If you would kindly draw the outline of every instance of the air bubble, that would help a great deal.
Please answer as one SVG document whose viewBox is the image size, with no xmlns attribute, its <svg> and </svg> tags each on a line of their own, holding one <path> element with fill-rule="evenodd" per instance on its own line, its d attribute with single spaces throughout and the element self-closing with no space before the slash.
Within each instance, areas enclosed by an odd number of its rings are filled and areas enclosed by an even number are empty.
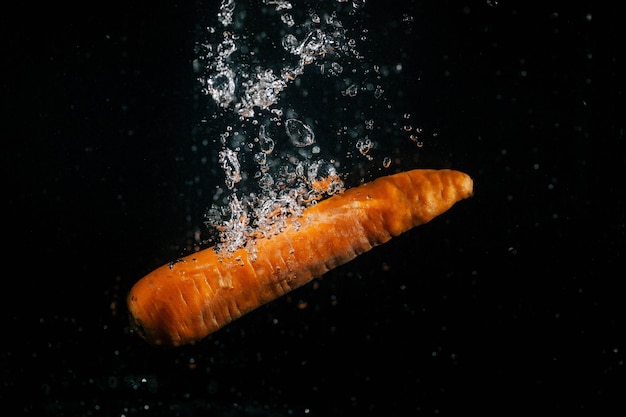
<svg viewBox="0 0 626 417">
<path fill-rule="evenodd" d="M 274 142 L 266 133 L 266 131 L 265 126 L 261 125 L 259 129 L 259 137 L 258 135 L 261 151 L 267 154 L 271 154 L 274 148 Z"/>
<path fill-rule="evenodd" d="M 297 147 L 305 147 L 310 145 L 315 142 L 315 137 L 314 133 L 310 127 L 299 120 L 295 119 L 288 119 L 285 123 L 285 130 L 293 145 Z"/>
<path fill-rule="evenodd" d="M 359 139 L 356 144 L 356 146 L 359 151 L 362 155 L 366 155 L 373 147 L 374 145 L 372 141 L 367 137 L 363 138 L 365 139 Z"/>
<path fill-rule="evenodd" d="M 225 149 L 219 153 L 219 161 L 226 175 L 226 184 L 227 188 L 232 189 L 237 182 L 241 181 L 240 163 L 237 158 L 237 152 L 233 151 L 230 149 Z"/>
<path fill-rule="evenodd" d="M 352 84 L 343 91 L 342 94 L 345 96 L 354 97 L 357 95 L 358 91 L 358 87 L 356 84 Z"/>
</svg>

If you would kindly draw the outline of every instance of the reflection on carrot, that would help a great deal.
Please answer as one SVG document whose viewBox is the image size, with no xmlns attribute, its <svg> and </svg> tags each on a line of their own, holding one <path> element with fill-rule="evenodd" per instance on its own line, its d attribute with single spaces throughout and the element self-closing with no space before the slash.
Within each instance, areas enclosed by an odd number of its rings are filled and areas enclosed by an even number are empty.
<svg viewBox="0 0 626 417">
<path fill-rule="evenodd" d="M 427 170 L 423 169 L 390 175 L 351 189 L 306 208 L 302 216 L 289 223 L 283 232 L 269 238 L 256 238 L 254 256 L 244 249 L 237 250 L 230 257 L 220 257 L 213 248 L 203 250 L 158 268 L 137 282 L 128 294 L 128 306 L 133 329 L 149 342 L 158 345 L 177 346 L 196 342 L 252 310 L 300 286 L 388 240 L 445 212 L 457 202 L 473 194 L 473 181 L 467 174 L 452 170 Z"/>
</svg>

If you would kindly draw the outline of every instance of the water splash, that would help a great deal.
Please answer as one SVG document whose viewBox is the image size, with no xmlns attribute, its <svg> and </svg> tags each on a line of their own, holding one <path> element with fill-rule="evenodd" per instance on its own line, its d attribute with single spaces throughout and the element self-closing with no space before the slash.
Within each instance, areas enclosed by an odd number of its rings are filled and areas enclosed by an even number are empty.
<svg viewBox="0 0 626 417">
<path fill-rule="evenodd" d="M 206 28 L 204 39 L 197 43 L 195 66 L 201 91 L 216 106 L 208 120 L 216 121 L 225 128 L 218 136 L 221 147 L 218 153 L 218 163 L 224 175 L 224 188 L 217 189 L 215 203 L 206 214 L 206 225 L 219 233 L 218 250 L 228 253 L 245 246 L 254 255 L 254 238 L 279 233 L 289 219 L 296 219 L 305 207 L 344 189 L 340 159 L 356 157 L 372 161 L 376 143 L 370 136 L 374 134 L 374 119 L 363 110 L 353 126 L 341 121 L 328 121 L 322 124 L 305 109 L 309 97 L 322 89 L 342 100 L 357 100 L 366 94 L 374 100 L 384 101 L 384 89 L 381 80 L 391 69 L 368 63 L 359 50 L 359 42 L 368 38 L 367 29 L 358 34 L 352 33 L 344 23 L 346 19 L 354 19 L 365 5 L 365 0 L 339 0 L 310 3 L 316 5 L 297 8 L 295 3 L 285 0 L 264 0 L 251 4 L 234 0 L 222 0 L 216 16 L 217 24 Z M 334 135 L 339 143 L 352 143 L 346 155 L 336 155 L 337 148 L 317 141 L 315 130 L 322 126 L 326 137 Z M 313 89 L 306 89 L 300 81 L 307 74 L 325 80 Z M 267 19 L 258 31 L 254 32 L 246 22 L 258 18 Z M 387 156 L 379 166 L 388 167 L 392 161 Z M 349 120 L 348 105 L 336 103 L 346 111 L 345 117 Z"/>
</svg>

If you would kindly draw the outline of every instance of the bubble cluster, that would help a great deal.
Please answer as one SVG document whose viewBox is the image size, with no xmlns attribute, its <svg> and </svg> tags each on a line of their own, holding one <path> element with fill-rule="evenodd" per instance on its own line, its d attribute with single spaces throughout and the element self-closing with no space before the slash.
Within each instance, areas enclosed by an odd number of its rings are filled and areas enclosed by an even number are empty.
<svg viewBox="0 0 626 417">
<path fill-rule="evenodd" d="M 201 91 L 214 105 L 213 115 L 207 119 L 225 126 L 219 136 L 218 162 L 224 176 L 224 188 L 217 189 L 215 202 L 206 215 L 206 225 L 219 233 L 217 248 L 221 251 L 231 252 L 245 246 L 253 255 L 255 237 L 279 234 L 288 221 L 296 222 L 304 207 L 344 190 L 340 159 L 333 154 L 337 149 L 317 139 L 315 130 L 321 125 L 313 114 L 296 107 L 318 91 L 303 88 L 300 81 L 305 73 L 336 80 L 318 85 L 343 100 L 357 100 L 364 94 L 375 100 L 384 99 L 384 89 L 380 80 L 391 69 L 367 64 L 358 49 L 359 41 L 367 40 L 367 29 L 355 35 L 343 24 L 346 18 L 353 19 L 365 5 L 365 0 L 313 2 L 303 8 L 288 0 L 261 0 L 252 4 L 235 0 L 222 0 L 217 15 L 217 24 L 206 28 L 205 38 L 197 43 L 195 66 Z M 351 144 L 348 158 L 357 157 L 367 162 L 372 161 L 376 143 L 372 138 L 375 122 L 363 112 L 362 120 L 353 126 L 340 122 L 335 135 L 340 144 L 344 138 Z M 268 20 L 255 31 L 246 22 L 258 16 Z M 332 134 L 333 121 L 322 125 L 325 139 Z M 392 161 L 386 156 L 380 166 L 389 167 Z"/>
<path fill-rule="evenodd" d="M 308 17 L 302 24 L 297 24 L 292 13 L 280 13 L 281 33 L 280 46 L 287 55 L 282 59 L 285 63 L 278 68 L 273 69 L 261 64 L 251 65 L 245 64 L 255 48 L 253 37 L 234 32 L 236 7 L 235 0 L 223 0 L 217 18 L 224 28 L 220 36 L 218 28 L 210 27 L 206 31 L 218 39 L 199 44 L 199 58 L 196 64 L 204 74 L 199 80 L 205 94 L 211 97 L 221 107 L 230 108 L 237 114 L 244 118 L 255 118 L 255 109 L 266 110 L 279 101 L 280 95 L 288 84 L 304 73 L 305 67 L 315 63 L 319 65 L 320 71 L 338 75 L 343 72 L 343 68 L 337 60 L 347 56 L 360 57 L 355 40 L 348 38 L 344 27 L 336 12 L 325 13 L 323 19 L 313 10 L 308 10 Z M 274 6 L 276 11 L 289 10 L 294 6 L 288 1 L 274 1 L 264 0 L 264 4 Z M 354 85 L 347 89 L 347 94 L 355 94 L 358 86 Z"/>
</svg>

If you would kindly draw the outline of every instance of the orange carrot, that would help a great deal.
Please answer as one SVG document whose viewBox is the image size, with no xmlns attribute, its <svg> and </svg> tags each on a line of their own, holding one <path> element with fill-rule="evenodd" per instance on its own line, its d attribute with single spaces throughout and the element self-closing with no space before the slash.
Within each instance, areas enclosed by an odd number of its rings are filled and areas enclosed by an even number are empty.
<svg viewBox="0 0 626 417">
<path fill-rule="evenodd" d="M 384 177 L 351 189 L 306 208 L 301 216 L 288 223 L 284 231 L 269 238 L 260 237 L 255 240 L 255 253 L 253 257 L 246 249 L 239 249 L 228 257 L 220 257 L 214 248 L 208 248 L 158 268 L 137 282 L 127 296 L 132 328 L 147 341 L 156 345 L 177 346 L 196 342 L 252 310 L 279 297 L 388 240 L 445 212 L 457 202 L 473 194 L 473 181 L 467 174 L 452 170 L 423 170 L 419 169 Z"/>
</svg>

